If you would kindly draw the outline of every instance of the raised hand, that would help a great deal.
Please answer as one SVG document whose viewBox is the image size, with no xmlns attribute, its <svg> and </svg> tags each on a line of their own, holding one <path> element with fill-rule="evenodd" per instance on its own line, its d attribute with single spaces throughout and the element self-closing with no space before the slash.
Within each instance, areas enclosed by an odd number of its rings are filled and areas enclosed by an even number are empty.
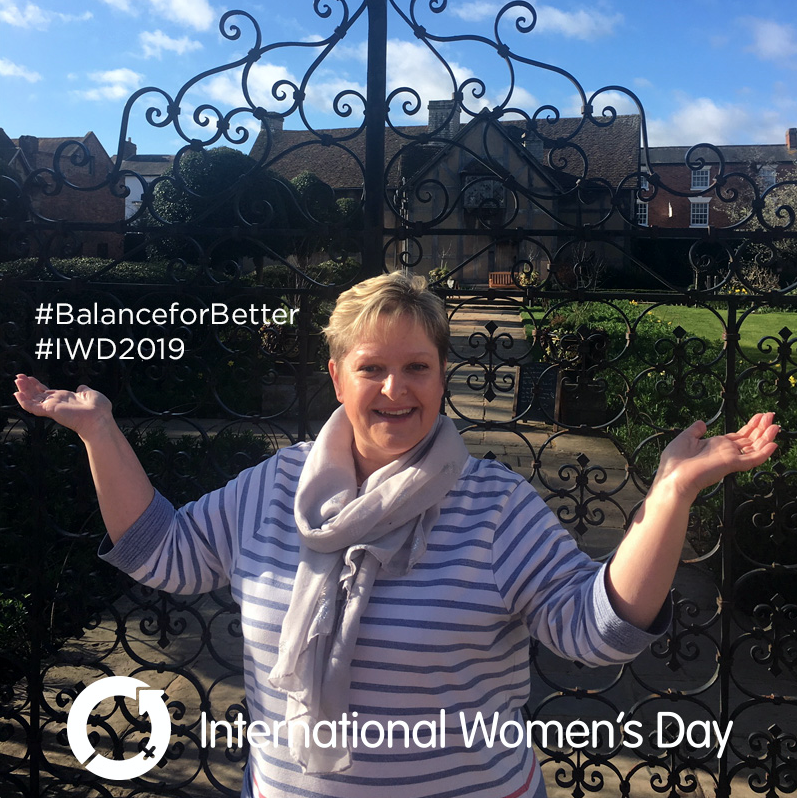
<svg viewBox="0 0 797 798">
<path fill-rule="evenodd" d="M 773 442 L 780 429 L 774 422 L 774 412 L 756 414 L 735 433 L 705 438 L 706 424 L 698 420 L 675 438 L 663 451 L 655 481 L 666 480 L 685 497 L 693 500 L 701 490 L 715 484 L 731 473 L 749 470 L 762 464 L 777 450 L 777 444 Z"/>
<path fill-rule="evenodd" d="M 131 447 L 114 420 L 110 401 L 102 394 L 81 384 L 75 392 L 49 389 L 36 378 L 17 374 L 15 397 L 22 408 L 35 415 L 46 417 L 76 432 L 85 444 L 102 515 L 109 535 L 115 543 L 142 514 L 152 501 L 154 491 L 145 472 Z"/>
<path fill-rule="evenodd" d="M 621 617 L 642 629 L 648 629 L 668 594 L 680 559 L 689 517 L 690 506 L 701 490 L 718 482 L 730 473 L 747 470 L 762 464 L 777 448 L 774 439 L 779 431 L 772 413 L 755 414 L 738 432 L 705 438 L 706 426 L 702 421 L 696 422 L 676 437 L 663 451 L 656 477 L 642 507 L 633 520 L 608 569 L 607 589 L 614 608 Z"/>
<path fill-rule="evenodd" d="M 34 415 L 50 418 L 59 424 L 74 431 L 85 440 L 93 434 L 113 421 L 111 403 L 104 395 L 84 385 L 79 386 L 76 392 L 64 390 L 52 390 L 35 378 L 20 373 L 15 380 L 17 391 L 14 396 L 21 407 Z"/>
</svg>

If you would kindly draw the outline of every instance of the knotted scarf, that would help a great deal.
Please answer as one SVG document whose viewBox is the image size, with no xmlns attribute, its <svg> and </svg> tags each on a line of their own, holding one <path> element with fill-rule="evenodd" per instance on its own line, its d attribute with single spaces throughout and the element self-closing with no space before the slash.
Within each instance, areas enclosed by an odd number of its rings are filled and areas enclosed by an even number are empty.
<svg viewBox="0 0 797 798">
<path fill-rule="evenodd" d="M 330 724 L 338 724 L 349 709 L 350 671 L 361 619 L 380 567 L 387 576 L 405 576 L 425 553 L 428 536 L 439 517 L 441 502 L 457 482 L 469 454 L 451 419 L 439 415 L 431 431 L 412 449 L 369 476 L 358 490 L 352 451 L 353 429 L 341 406 L 323 427 L 306 460 L 298 484 L 294 507 L 300 542 L 300 558 L 289 606 L 282 626 L 278 658 L 269 678 L 272 686 L 288 694 L 286 722 L 304 721 L 312 732 L 318 721 L 324 721 L 306 748 L 304 731 L 290 733 L 291 755 L 307 773 L 321 774 L 343 771 L 351 765 L 351 752 L 337 734 L 336 746 L 329 745 Z"/>
</svg>

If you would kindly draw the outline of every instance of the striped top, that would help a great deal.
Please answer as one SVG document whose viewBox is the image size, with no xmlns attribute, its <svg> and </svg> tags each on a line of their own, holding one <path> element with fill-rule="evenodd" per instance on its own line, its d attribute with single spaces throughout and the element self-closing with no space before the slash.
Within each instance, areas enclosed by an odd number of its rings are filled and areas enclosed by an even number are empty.
<svg viewBox="0 0 797 798">
<path fill-rule="evenodd" d="M 311 443 L 302 443 L 282 450 L 224 486 L 177 511 L 160 495 L 114 547 L 106 537 L 99 555 L 150 587 L 178 593 L 206 592 L 228 583 L 241 610 L 249 726 L 263 733 L 251 748 L 243 792 L 244 798 L 433 798 L 498 798 L 544 796 L 544 785 L 532 750 L 521 737 L 520 709 L 528 697 L 530 634 L 562 656 L 595 666 L 630 660 L 668 627 L 669 603 L 648 633 L 622 621 L 612 610 L 605 589 L 603 567 L 582 553 L 529 483 L 497 462 L 469 458 L 457 484 L 444 501 L 425 554 L 407 576 L 378 578 L 362 620 L 351 673 L 350 713 L 334 730 L 352 740 L 353 765 L 347 772 L 322 777 L 305 775 L 290 757 L 284 725 L 274 734 L 274 724 L 285 719 L 286 698 L 268 684 L 299 558 L 298 536 L 293 517 L 294 492 Z"/>
</svg>

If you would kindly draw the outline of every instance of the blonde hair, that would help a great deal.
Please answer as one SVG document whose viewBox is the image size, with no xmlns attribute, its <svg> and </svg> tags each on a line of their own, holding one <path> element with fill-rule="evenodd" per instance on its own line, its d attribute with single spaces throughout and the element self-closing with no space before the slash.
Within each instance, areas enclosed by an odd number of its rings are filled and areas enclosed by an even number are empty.
<svg viewBox="0 0 797 798">
<path fill-rule="evenodd" d="M 339 363 L 359 339 L 373 333 L 378 325 L 382 334 L 388 334 L 395 321 L 408 318 L 422 327 L 437 349 L 442 363 L 446 360 L 449 346 L 449 325 L 443 300 L 427 289 L 427 280 L 420 276 L 411 276 L 403 272 L 394 272 L 362 281 L 341 294 L 338 298 L 328 324 L 324 330 L 329 346 L 331 359 Z"/>
</svg>

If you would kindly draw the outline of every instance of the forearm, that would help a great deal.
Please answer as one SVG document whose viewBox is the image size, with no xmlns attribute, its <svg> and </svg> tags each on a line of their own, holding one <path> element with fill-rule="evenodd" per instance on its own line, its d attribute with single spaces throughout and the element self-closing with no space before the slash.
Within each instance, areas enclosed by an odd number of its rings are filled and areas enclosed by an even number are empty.
<svg viewBox="0 0 797 798">
<path fill-rule="evenodd" d="M 111 416 L 83 439 L 87 452 L 103 520 L 110 539 L 115 542 L 123 535 L 144 512 L 153 499 L 154 489 L 136 455 L 125 437 Z"/>
<path fill-rule="evenodd" d="M 684 494 L 670 481 L 655 482 L 609 566 L 607 588 L 612 604 L 619 617 L 644 630 L 652 623 L 668 595 L 681 557 L 693 496 Z"/>
</svg>

